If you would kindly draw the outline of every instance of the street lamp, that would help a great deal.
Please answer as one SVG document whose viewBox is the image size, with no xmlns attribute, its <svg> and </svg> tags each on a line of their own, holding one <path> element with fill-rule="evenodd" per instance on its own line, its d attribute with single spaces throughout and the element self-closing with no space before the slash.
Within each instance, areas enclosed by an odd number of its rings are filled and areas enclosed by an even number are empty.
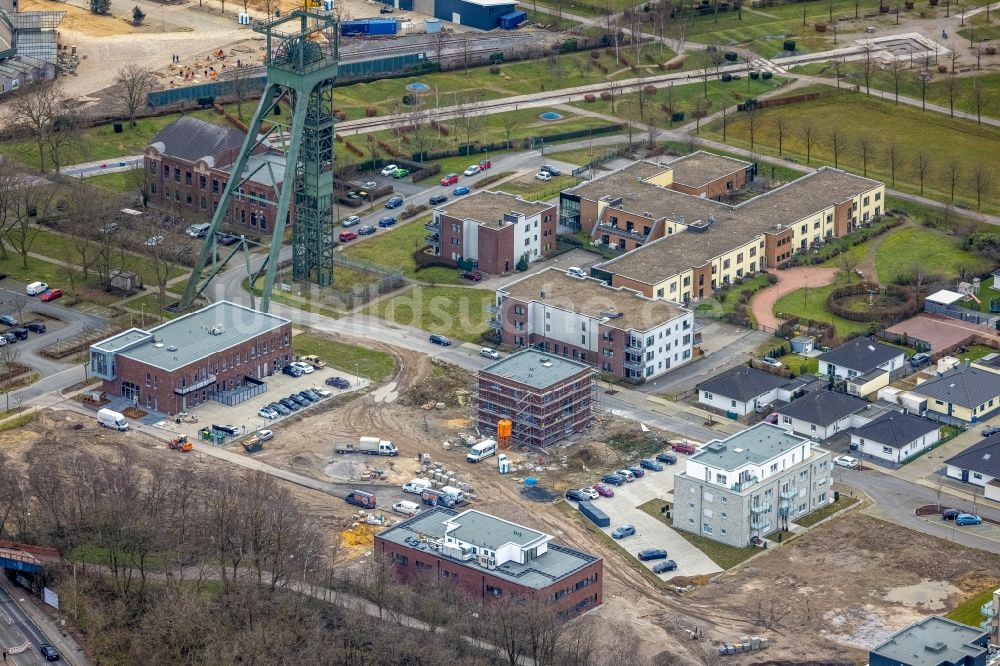
<svg viewBox="0 0 1000 666">
<path fill-rule="evenodd" d="M 356 380 L 356 387 L 360 387 L 359 365 L 359 363 L 355 363 L 356 368 L 356 372 L 355 374 Z"/>
</svg>

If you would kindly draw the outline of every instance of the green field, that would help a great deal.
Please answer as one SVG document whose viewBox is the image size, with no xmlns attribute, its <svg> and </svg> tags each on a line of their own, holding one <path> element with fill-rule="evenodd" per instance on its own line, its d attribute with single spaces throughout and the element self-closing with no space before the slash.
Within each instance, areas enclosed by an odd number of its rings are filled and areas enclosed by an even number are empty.
<svg viewBox="0 0 1000 666">
<path fill-rule="evenodd" d="M 970 42 L 977 42 L 995 40 L 1000 39 L 1000 21 L 997 20 L 995 10 L 992 10 L 990 20 L 987 24 L 985 13 L 981 13 L 965 21 L 965 27 L 959 29 L 956 34 Z"/>
<path fill-rule="evenodd" d="M 164 320 L 173 319 L 183 314 L 161 309 L 157 293 L 151 293 L 124 303 L 123 306 L 136 312 L 141 313 L 145 316 L 155 315 Z M 169 305 L 173 300 L 169 295 L 164 303 Z"/>
<path fill-rule="evenodd" d="M 526 9 L 528 22 L 548 26 L 554 26 L 562 30 L 567 30 L 582 24 L 578 21 L 558 16 L 556 11 L 550 13 L 539 10 Z"/>
<path fill-rule="evenodd" d="M 816 119 L 843 118 L 851 121 L 836 125 L 846 138 L 847 148 L 840 156 L 839 167 L 861 174 L 863 165 L 858 150 L 860 137 L 870 137 L 875 143 L 874 155 L 869 161 L 867 176 L 882 179 L 890 186 L 890 169 L 885 159 L 886 147 L 890 138 L 895 140 L 901 157 L 896 170 L 896 188 L 919 194 L 919 178 L 913 166 L 918 152 L 923 151 L 928 158 L 929 167 L 925 177 L 925 196 L 945 201 L 950 199 L 950 188 L 946 180 L 948 162 L 955 160 L 960 167 L 955 200 L 957 205 L 974 208 L 977 200 L 970 180 L 975 165 L 982 162 L 988 166 L 987 156 L 1000 153 L 1000 129 L 910 107 L 899 106 L 858 93 L 844 92 L 839 95 L 803 103 L 759 111 L 755 136 L 755 151 L 777 154 L 777 137 L 774 118 L 780 114 L 793 130 L 784 140 L 784 156 L 805 162 L 806 147 L 800 131 L 805 123 L 814 123 L 820 138 L 812 148 L 812 165 L 834 164 L 829 124 Z M 727 132 L 727 143 L 744 148 L 750 148 L 747 114 L 737 114 Z M 1000 212 L 1000 187 L 995 186 L 983 196 L 983 212 Z M 716 120 L 702 134 L 721 141 L 721 121 Z"/>
<path fill-rule="evenodd" d="M 74 263 L 77 259 L 74 252 L 67 250 L 69 242 L 64 235 L 44 230 L 39 230 L 31 247 L 31 251 L 51 258 Z M 141 276 L 145 285 L 152 288 L 156 285 L 155 271 L 148 261 L 140 255 L 130 254 L 133 258 L 128 270 L 133 270 Z M 168 280 L 183 275 L 190 273 L 191 269 L 175 263 L 168 270 Z"/>
<path fill-rule="evenodd" d="M 354 373 L 356 369 L 361 376 L 368 378 L 374 383 L 380 382 L 395 372 L 396 366 L 394 358 L 388 353 L 342 342 L 325 335 L 311 332 L 304 332 L 294 336 L 292 342 L 294 353 L 299 356 L 316 355 L 333 367 L 346 372 Z"/>
<path fill-rule="evenodd" d="M 792 521 L 803 527 L 810 527 L 825 519 L 841 510 L 856 504 L 860 500 L 841 494 L 837 500 L 823 507 L 798 518 Z"/>
<path fill-rule="evenodd" d="M 967 625 L 973 626 L 978 628 L 980 624 L 985 618 L 980 612 L 981 607 L 992 600 L 994 591 L 997 589 L 997 584 L 993 583 L 979 592 L 967 599 L 945 616 L 948 618 Z"/>
<path fill-rule="evenodd" d="M 121 193 L 129 193 L 137 190 L 135 183 L 136 183 L 135 175 L 127 172 L 119 172 L 89 177 L 84 181 L 89 185 L 112 192 Z"/>
<path fill-rule="evenodd" d="M 557 197 L 562 190 L 572 187 L 580 183 L 581 179 L 567 174 L 563 174 L 548 181 L 542 181 L 530 176 L 523 176 L 496 186 L 497 190 L 520 196 L 528 201 L 544 200 Z"/>
<path fill-rule="evenodd" d="M 429 267 L 417 272 L 414 252 L 428 243 L 423 238 L 431 232 L 424 229 L 424 224 L 430 221 L 431 217 L 422 217 L 383 234 L 376 235 L 366 239 L 354 242 L 344 251 L 347 256 L 379 266 L 402 272 L 405 276 L 431 284 L 450 285 L 463 284 L 458 269 L 443 267 Z"/>
<path fill-rule="evenodd" d="M 826 306 L 827 299 L 832 290 L 845 283 L 837 283 L 823 287 L 812 287 L 800 289 L 784 296 L 775 303 L 774 312 L 781 317 L 794 316 L 832 324 L 839 336 L 844 337 L 852 333 L 868 331 L 869 323 L 851 321 L 836 316 L 827 311 Z"/>
<path fill-rule="evenodd" d="M 486 321 L 487 317 L 486 306 L 494 302 L 495 292 L 491 290 L 457 287 L 436 287 L 417 285 L 393 297 L 385 298 L 365 309 L 365 313 L 376 315 L 387 321 L 406 326 L 411 326 L 435 333 L 442 334 L 456 341 L 478 342 L 487 330 Z"/>
<path fill-rule="evenodd" d="M 911 274 L 917 265 L 930 273 L 954 280 L 964 270 L 968 278 L 987 272 L 991 267 L 990 262 L 986 259 L 970 253 L 961 248 L 961 239 L 936 230 L 920 227 L 909 227 L 890 231 L 877 248 L 875 253 L 876 269 L 879 282 L 885 284 L 893 282 L 898 276 Z"/>
</svg>

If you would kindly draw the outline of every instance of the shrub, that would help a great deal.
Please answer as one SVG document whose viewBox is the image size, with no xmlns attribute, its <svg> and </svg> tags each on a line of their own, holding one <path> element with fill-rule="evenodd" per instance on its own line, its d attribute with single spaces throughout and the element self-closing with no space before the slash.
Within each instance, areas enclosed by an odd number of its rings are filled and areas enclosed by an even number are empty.
<svg viewBox="0 0 1000 666">
<path fill-rule="evenodd" d="M 772 273 L 768 273 L 767 276 L 767 280 L 770 286 L 778 283 L 778 276 Z"/>
<path fill-rule="evenodd" d="M 657 90 L 655 86 L 651 85 L 647 85 L 642 88 L 645 95 L 655 95 Z"/>
<path fill-rule="evenodd" d="M 612 98 L 612 93 L 607 91 L 603 92 L 602 92 L 600 96 L 602 100 L 606 101 L 610 101 Z"/>
<path fill-rule="evenodd" d="M 372 106 L 368 106 L 365 110 L 366 117 L 374 117 L 378 115 L 378 111 L 376 107 Z"/>
<path fill-rule="evenodd" d="M 592 94 L 586 94 L 584 98 L 585 102 L 595 102 L 596 100 L 596 96 Z"/>
<path fill-rule="evenodd" d="M 134 26 L 140 26 L 143 22 L 146 17 L 146 13 L 142 10 L 140 6 L 136 5 L 132 11 L 132 22 Z"/>
</svg>

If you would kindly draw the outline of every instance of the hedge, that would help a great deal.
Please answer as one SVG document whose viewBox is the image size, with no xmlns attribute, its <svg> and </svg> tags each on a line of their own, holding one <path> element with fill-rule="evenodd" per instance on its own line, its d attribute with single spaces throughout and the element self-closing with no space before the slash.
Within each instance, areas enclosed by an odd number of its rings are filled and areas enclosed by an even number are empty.
<svg viewBox="0 0 1000 666">
<path fill-rule="evenodd" d="M 838 317 L 859 322 L 882 322 L 887 326 L 917 314 L 921 308 L 921 301 L 911 289 L 894 285 L 889 285 L 883 289 L 877 290 L 873 293 L 894 297 L 903 300 L 900 305 L 862 311 L 855 311 L 842 307 L 838 301 L 849 296 L 865 295 L 870 293 L 868 288 L 860 284 L 841 287 L 832 290 L 827 299 L 826 306 L 827 310 Z"/>
</svg>

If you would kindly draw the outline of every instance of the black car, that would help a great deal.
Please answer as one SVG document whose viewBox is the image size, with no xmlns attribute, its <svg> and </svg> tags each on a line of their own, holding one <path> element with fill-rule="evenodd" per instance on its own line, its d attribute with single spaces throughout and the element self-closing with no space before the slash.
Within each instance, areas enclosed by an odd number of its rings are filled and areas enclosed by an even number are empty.
<svg viewBox="0 0 1000 666">
<path fill-rule="evenodd" d="M 287 375 L 297 378 L 303 375 L 302 371 L 298 368 L 291 365 L 287 365 L 282 368 L 282 372 Z"/>
<path fill-rule="evenodd" d="M 638 552 L 638 559 L 642 561 L 646 561 L 660 559 L 666 559 L 668 555 L 667 551 L 665 549 L 655 548 L 648 548 Z"/>
<path fill-rule="evenodd" d="M 60 660 L 60 656 L 57 650 L 51 645 L 47 643 L 39 644 L 39 650 L 43 657 L 48 661 L 56 661 Z"/>
<path fill-rule="evenodd" d="M 0 280 L 6 279 L 8 276 L 8 274 L 4 273 L 0 273 Z"/>
<path fill-rule="evenodd" d="M 624 477 L 620 475 L 616 474 L 608 474 L 601 477 L 601 482 L 606 484 L 610 484 L 615 486 L 619 486 L 623 485 L 626 481 Z"/>
<path fill-rule="evenodd" d="M 445 202 L 449 199 L 446 195 L 442 194 L 438 194 L 430 197 L 429 202 L 430 205 L 437 205 Z"/>
<path fill-rule="evenodd" d="M 678 569 L 677 568 L 677 563 L 673 560 L 669 559 L 664 561 L 659 562 L 652 567 L 652 571 L 657 574 L 664 573 Z"/>
<path fill-rule="evenodd" d="M 317 402 L 319 397 L 314 397 L 305 391 L 301 391 L 296 394 L 306 400 L 310 403 Z"/>
<path fill-rule="evenodd" d="M 222 245 L 226 246 L 230 246 L 236 244 L 240 240 L 238 236 L 233 235 L 224 233 L 217 233 L 216 236 L 216 242 Z"/>
<path fill-rule="evenodd" d="M 996 425 L 991 425 L 985 427 L 982 431 L 982 437 L 988 437 L 998 433 L 1000 433 L 1000 426 Z"/>
<path fill-rule="evenodd" d="M 448 338 L 442 335 L 437 334 L 433 334 L 429 336 L 430 342 L 443 346 L 450 346 L 451 342 Z"/>
<path fill-rule="evenodd" d="M 402 205 L 403 205 L 404 201 L 402 197 L 398 196 L 394 196 L 386 201 L 384 205 L 386 209 L 393 209 Z"/>
<path fill-rule="evenodd" d="M 309 398 L 314 402 L 318 402 L 322 400 L 323 396 L 311 389 L 307 389 L 299 392 Z"/>
<path fill-rule="evenodd" d="M 28 329 L 23 327 L 18 327 L 16 328 L 12 328 L 7 332 L 14 335 L 20 340 L 26 340 L 28 337 Z"/>
<path fill-rule="evenodd" d="M 5 314 L 0 315 L 0 323 L 9 326 L 17 326 L 18 322 L 16 318 L 11 315 Z"/>
<path fill-rule="evenodd" d="M 298 402 L 292 400 L 288 398 L 282 398 L 277 401 L 291 412 L 297 411 L 301 407 Z"/>
<path fill-rule="evenodd" d="M 0 336 L 6 340 L 8 344 L 12 344 L 18 342 L 18 337 L 14 334 L 10 332 L 1 333 Z"/>
<path fill-rule="evenodd" d="M 677 457 L 671 454 L 667 453 L 661 453 L 656 456 L 656 460 L 662 463 L 671 464 L 677 464 Z"/>
<path fill-rule="evenodd" d="M 23 325 L 25 328 L 32 332 L 39 333 L 46 333 L 46 326 L 44 322 L 39 320 L 35 321 L 29 322 Z"/>
<path fill-rule="evenodd" d="M 561 175 L 561 171 L 555 167 L 551 165 L 542 165 L 540 169 L 541 172 L 550 174 L 553 177 Z"/>
<path fill-rule="evenodd" d="M 640 466 L 636 465 L 634 466 L 630 466 L 626 468 L 637 478 L 642 478 L 645 474 L 645 470 Z"/>
<path fill-rule="evenodd" d="M 958 509 L 948 508 L 942 511 L 942 519 L 947 520 L 953 520 L 961 513 Z"/>
<path fill-rule="evenodd" d="M 296 394 L 290 394 L 287 399 L 297 404 L 301 407 L 308 406 L 312 402 Z"/>
<path fill-rule="evenodd" d="M 565 498 L 577 501 L 589 501 L 591 498 L 579 490 L 575 489 L 571 489 L 566 491 Z"/>
<path fill-rule="evenodd" d="M 283 416 L 287 415 L 291 413 L 289 409 L 283 405 L 277 402 L 272 402 L 265 406 L 276 412 L 280 415 Z"/>
<path fill-rule="evenodd" d="M 346 389 L 350 387 L 350 382 L 342 377 L 332 377 L 325 380 L 325 383 L 330 386 L 340 389 Z"/>
</svg>

